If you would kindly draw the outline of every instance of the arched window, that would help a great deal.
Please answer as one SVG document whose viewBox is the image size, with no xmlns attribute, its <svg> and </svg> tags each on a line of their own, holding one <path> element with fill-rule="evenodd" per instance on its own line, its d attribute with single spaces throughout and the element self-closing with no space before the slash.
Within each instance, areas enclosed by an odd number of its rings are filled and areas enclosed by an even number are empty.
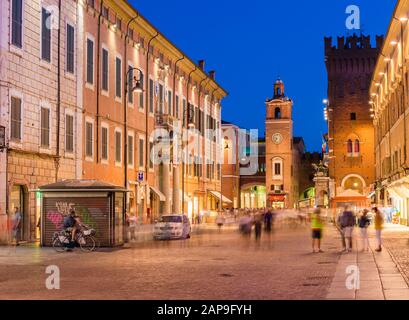
<svg viewBox="0 0 409 320">
<path fill-rule="evenodd" d="M 275 119 L 281 119 L 281 110 L 278 106 L 276 109 L 275 107 Z"/>
<path fill-rule="evenodd" d="M 360 153 L 360 142 L 357 138 L 355 141 L 354 150 L 355 155 L 359 155 Z"/>
<path fill-rule="evenodd" d="M 348 154 L 352 154 L 353 152 L 353 143 L 351 139 L 349 141 L 348 139 L 347 146 L 347 152 Z"/>
</svg>

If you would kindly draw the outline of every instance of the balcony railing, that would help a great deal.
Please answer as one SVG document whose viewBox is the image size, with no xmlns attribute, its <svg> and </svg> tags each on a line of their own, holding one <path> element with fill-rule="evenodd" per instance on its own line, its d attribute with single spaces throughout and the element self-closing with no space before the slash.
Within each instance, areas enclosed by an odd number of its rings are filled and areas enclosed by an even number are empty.
<svg viewBox="0 0 409 320">
<path fill-rule="evenodd" d="M 156 114 L 155 117 L 155 126 L 161 128 L 172 128 L 174 124 L 173 122 L 174 120 L 172 116 L 167 114 Z"/>
</svg>

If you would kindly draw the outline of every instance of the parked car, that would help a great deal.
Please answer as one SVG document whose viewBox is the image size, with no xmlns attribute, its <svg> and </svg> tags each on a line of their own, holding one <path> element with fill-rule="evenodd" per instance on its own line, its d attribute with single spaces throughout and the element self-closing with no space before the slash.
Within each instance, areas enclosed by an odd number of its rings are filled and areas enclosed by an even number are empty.
<svg viewBox="0 0 409 320">
<path fill-rule="evenodd" d="M 185 239 L 189 239 L 191 232 L 191 227 L 189 219 L 186 215 L 181 215 L 174 214 L 170 215 L 164 215 L 160 220 L 155 223 L 154 228 L 154 233 L 153 235 L 155 240 L 162 240 Z"/>
</svg>

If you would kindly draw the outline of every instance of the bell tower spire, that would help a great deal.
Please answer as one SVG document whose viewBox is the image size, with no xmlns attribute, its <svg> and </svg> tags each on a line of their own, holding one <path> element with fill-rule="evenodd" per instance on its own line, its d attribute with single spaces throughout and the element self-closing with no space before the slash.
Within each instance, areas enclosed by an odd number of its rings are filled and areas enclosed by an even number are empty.
<svg viewBox="0 0 409 320">
<path fill-rule="evenodd" d="M 275 83 L 274 86 L 274 99 L 277 99 L 285 97 L 285 90 L 284 92 L 285 87 L 283 81 L 279 78 L 278 78 Z"/>
</svg>

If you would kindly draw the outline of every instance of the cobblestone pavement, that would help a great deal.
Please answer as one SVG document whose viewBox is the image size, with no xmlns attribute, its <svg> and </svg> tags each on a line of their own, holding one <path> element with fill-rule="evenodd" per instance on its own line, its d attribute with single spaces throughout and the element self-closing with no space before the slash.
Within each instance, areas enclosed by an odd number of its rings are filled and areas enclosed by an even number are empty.
<svg viewBox="0 0 409 320">
<path fill-rule="evenodd" d="M 140 242 L 121 250 L 107 250 L 89 254 L 78 251 L 59 254 L 50 249 L 23 247 L 0 247 L 0 299 L 162 299 L 166 300 L 181 299 L 215 299 L 219 300 L 256 299 L 266 300 L 295 299 L 325 299 L 339 260 L 339 240 L 331 226 L 326 229 L 322 254 L 311 254 L 310 230 L 304 226 L 293 229 L 279 229 L 270 237 L 264 235 L 259 245 L 254 238 L 245 239 L 235 231 L 225 230 L 219 233 L 217 230 L 193 234 L 191 240 L 164 242 Z M 48 265 L 55 265 L 60 268 L 61 282 L 61 290 L 46 290 L 45 281 L 48 276 L 44 271 Z"/>
<path fill-rule="evenodd" d="M 394 260 L 397 264 L 404 277 L 409 285 L 409 228 L 395 225 L 389 225 L 384 232 L 384 246 L 388 249 Z"/>
</svg>

